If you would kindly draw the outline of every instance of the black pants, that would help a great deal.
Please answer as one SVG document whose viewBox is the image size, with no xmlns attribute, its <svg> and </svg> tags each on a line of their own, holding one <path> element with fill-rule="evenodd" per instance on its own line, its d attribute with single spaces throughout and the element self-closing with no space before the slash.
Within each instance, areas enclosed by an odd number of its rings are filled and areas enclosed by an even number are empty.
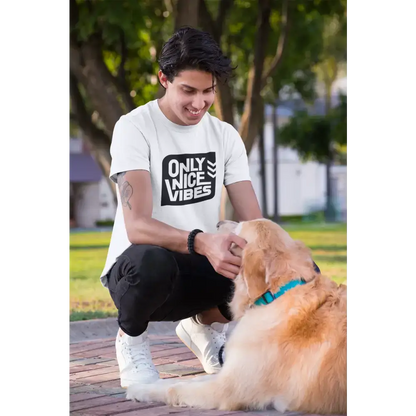
<svg viewBox="0 0 416 416">
<path fill-rule="evenodd" d="M 118 258 L 107 274 L 110 294 L 118 310 L 118 322 L 121 329 L 130 336 L 137 336 L 143 333 L 150 321 L 175 321 L 187 318 L 212 308 L 218 307 L 223 316 L 231 321 L 231 317 L 227 304 L 232 298 L 234 287 L 233 282 L 215 271 L 205 256 L 200 256 L 173 252 L 158 246 L 150 245 L 131 245 Z"/>
</svg>

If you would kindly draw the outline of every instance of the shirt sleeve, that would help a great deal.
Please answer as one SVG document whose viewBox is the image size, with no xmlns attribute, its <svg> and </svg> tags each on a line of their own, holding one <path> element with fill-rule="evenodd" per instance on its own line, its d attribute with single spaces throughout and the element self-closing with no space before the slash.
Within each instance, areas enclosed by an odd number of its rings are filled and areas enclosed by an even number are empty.
<svg viewBox="0 0 416 416">
<path fill-rule="evenodd" d="M 225 162 L 224 185 L 227 186 L 233 183 L 241 181 L 251 180 L 249 169 L 248 159 L 245 146 L 243 141 L 236 129 L 232 126 L 228 125 L 225 142 Z"/>
<path fill-rule="evenodd" d="M 131 170 L 145 170 L 150 171 L 150 150 L 149 145 L 142 133 L 126 116 L 122 116 L 116 124 L 114 128 L 110 150 L 111 158 L 110 179 L 117 184 L 117 174 Z"/>
</svg>

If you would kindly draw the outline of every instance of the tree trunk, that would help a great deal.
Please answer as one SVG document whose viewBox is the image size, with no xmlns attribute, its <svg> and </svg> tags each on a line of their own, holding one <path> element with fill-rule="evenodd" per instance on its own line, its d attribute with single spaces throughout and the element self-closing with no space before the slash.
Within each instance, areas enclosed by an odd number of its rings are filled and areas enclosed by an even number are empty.
<svg viewBox="0 0 416 416">
<path fill-rule="evenodd" d="M 106 66 L 102 56 L 101 41 L 99 35 L 92 35 L 88 40 L 79 46 L 74 43 L 70 44 L 70 67 L 71 71 L 84 88 L 93 108 L 98 112 L 100 118 L 104 124 L 104 128 L 107 134 L 111 135 L 115 124 L 124 113 L 124 111 L 118 100 L 118 92 L 113 77 Z"/>
<path fill-rule="evenodd" d="M 183 26 L 189 26 L 194 28 L 198 28 L 198 19 L 199 13 L 198 15 L 199 4 L 198 0 L 177 0 L 175 7 L 175 19 L 174 30 L 176 31 Z"/>
<path fill-rule="evenodd" d="M 288 35 L 291 21 L 291 16 L 290 7 L 292 7 L 290 0 L 283 0 L 282 5 L 282 24 L 281 31 L 277 46 L 276 53 L 269 67 L 264 69 L 264 64 L 268 42 L 270 29 L 270 24 L 269 20 L 271 12 L 271 4 L 270 0 L 261 0 L 259 3 L 259 12 L 258 14 L 255 47 L 254 63 L 249 73 L 247 92 L 244 110 L 239 131 L 244 141 L 248 154 L 249 154 L 257 135 L 259 127 L 259 122 L 262 117 L 262 111 L 263 107 L 262 102 L 261 91 L 265 87 L 267 79 L 272 76 L 278 69 L 282 62 L 282 59 L 286 49 Z"/>
<path fill-rule="evenodd" d="M 204 0 L 199 0 L 199 24 L 202 29 L 203 30 L 210 33 L 218 44 L 221 45 L 221 39 L 223 31 L 225 19 L 233 4 L 233 0 L 222 0 L 219 5 L 217 19 L 214 21 L 208 9 Z M 219 119 L 228 123 L 236 127 L 235 124 L 234 114 L 235 110 L 235 102 L 230 85 L 227 83 L 217 81 L 216 93 L 214 102 L 216 115 Z M 225 187 L 223 186 L 220 211 L 220 219 L 235 219 L 235 213 L 230 201 Z"/>
<path fill-rule="evenodd" d="M 120 29 L 120 52 L 121 60 L 118 72 L 116 78 L 114 78 L 118 91 L 119 90 L 121 97 L 125 113 L 128 113 L 136 108 L 136 106 L 131 95 L 130 94 L 131 90 L 128 84 L 127 84 L 125 68 L 125 63 L 127 59 L 128 52 L 124 33 L 122 29 Z"/>
<path fill-rule="evenodd" d="M 217 82 L 216 92 L 215 97 L 215 108 L 216 114 L 219 119 L 224 121 L 236 127 L 235 124 L 234 114 L 235 108 L 235 101 L 232 95 L 231 89 L 229 84 L 225 83 Z"/>
<path fill-rule="evenodd" d="M 196 0 L 178 0 L 172 4 L 174 16 L 174 32 L 184 26 L 189 26 L 194 28 L 198 28 L 199 12 L 199 2 Z M 156 98 L 159 99 L 163 97 L 165 93 L 165 89 L 160 83 L 158 90 L 156 94 Z"/>
<path fill-rule="evenodd" d="M 331 169 L 333 164 L 334 156 L 332 137 L 332 127 L 328 144 L 328 159 L 326 165 L 326 196 L 325 219 L 328 222 L 334 222 L 336 218 L 334 200 L 331 177 Z M 324 72 L 325 98 L 325 113 L 327 117 L 331 109 L 332 87 L 336 79 L 338 71 L 337 61 L 330 56 L 323 64 Z"/>
<path fill-rule="evenodd" d="M 221 39 L 223 32 L 225 19 L 233 4 L 233 0 L 222 0 L 219 5 L 218 15 L 216 20 L 213 19 L 208 9 L 204 0 L 199 0 L 199 24 L 203 30 L 211 34 L 218 45 L 221 45 Z M 215 110 L 218 118 L 234 126 L 235 127 L 234 113 L 235 109 L 235 102 L 229 83 L 217 82 L 215 101 Z"/>
<path fill-rule="evenodd" d="M 248 81 L 247 92 L 244 109 L 239 130 L 240 134 L 244 141 L 248 155 L 252 147 L 260 126 L 260 121 L 262 118 L 262 112 L 264 107 L 262 101 L 261 93 L 264 65 L 270 29 L 270 24 L 269 20 L 271 11 L 271 4 L 270 0 L 260 0 L 259 7 L 256 28 L 257 26 L 257 34 L 255 42 L 254 62 L 249 72 Z"/>
<path fill-rule="evenodd" d="M 273 221 L 278 222 L 280 221 L 279 214 L 279 196 L 278 163 L 279 163 L 278 156 L 278 132 L 277 113 L 276 115 L 277 109 L 277 105 L 273 104 L 272 108 L 273 114 L 272 112 L 273 138 L 273 176 L 274 198 Z"/>
<path fill-rule="evenodd" d="M 333 198 L 333 193 L 331 179 L 331 168 L 333 164 L 332 137 L 330 137 L 328 144 L 328 153 L 329 157 L 326 163 L 326 199 L 325 218 L 326 222 L 331 222 L 335 221 L 334 203 Z M 331 105 L 331 96 L 332 84 L 327 84 L 325 90 L 325 112 L 328 117 L 330 111 Z M 329 134 L 332 135 L 332 130 Z"/>
<path fill-rule="evenodd" d="M 264 218 L 268 218 L 267 191 L 267 185 L 266 187 L 267 182 L 266 177 L 267 174 L 266 169 L 265 153 L 264 136 L 264 123 L 261 124 L 259 131 L 259 145 L 260 167 L 261 180 L 262 198 L 262 210 Z"/>
<path fill-rule="evenodd" d="M 247 154 L 249 155 L 257 135 L 263 119 L 264 104 L 261 95 L 263 70 L 270 27 L 269 19 L 271 11 L 270 0 L 260 0 L 257 22 L 257 35 L 255 45 L 254 63 L 249 73 L 247 92 L 244 110 L 239 128 L 239 132 L 245 144 Z M 224 105 L 227 103 L 227 93 L 232 98 L 231 90 L 225 90 L 225 98 L 222 102 L 221 109 L 223 109 L 222 115 L 225 115 L 228 110 Z M 234 211 L 231 217 L 235 217 Z M 267 216 L 267 209 L 264 215 Z M 224 92 L 220 89 L 220 94 Z M 226 204 L 230 205 L 229 200 Z M 227 212 L 227 206 L 224 211 Z M 231 117 L 230 113 L 227 117 Z"/>
</svg>

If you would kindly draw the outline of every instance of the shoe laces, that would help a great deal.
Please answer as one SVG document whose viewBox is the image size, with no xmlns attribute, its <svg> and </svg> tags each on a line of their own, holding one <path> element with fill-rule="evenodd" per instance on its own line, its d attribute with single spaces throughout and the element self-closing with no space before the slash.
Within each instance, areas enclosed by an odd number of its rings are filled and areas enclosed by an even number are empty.
<svg viewBox="0 0 416 416">
<path fill-rule="evenodd" d="M 154 364 L 153 364 L 150 351 L 149 345 L 147 340 L 142 343 L 135 345 L 125 345 L 125 350 L 132 362 L 134 367 L 134 371 L 142 371 L 145 369 L 151 370 L 155 370 Z"/>
<path fill-rule="evenodd" d="M 209 325 L 208 330 L 212 337 L 213 342 L 212 346 L 215 350 L 218 353 L 221 347 L 225 344 L 226 340 L 226 331 L 224 330 L 221 332 L 217 331 Z"/>
</svg>

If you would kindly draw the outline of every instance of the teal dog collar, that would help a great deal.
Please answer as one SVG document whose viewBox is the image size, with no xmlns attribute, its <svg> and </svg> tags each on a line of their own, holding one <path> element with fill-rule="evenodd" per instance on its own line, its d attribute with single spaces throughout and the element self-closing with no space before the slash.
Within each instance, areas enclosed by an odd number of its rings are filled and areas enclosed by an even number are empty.
<svg viewBox="0 0 416 416">
<path fill-rule="evenodd" d="M 269 291 L 266 292 L 253 303 L 256 305 L 265 305 L 269 304 L 289 290 L 299 285 L 302 285 L 306 283 L 303 279 L 297 279 L 299 280 L 295 280 L 291 281 L 283 286 L 274 294 L 273 294 Z"/>
</svg>

